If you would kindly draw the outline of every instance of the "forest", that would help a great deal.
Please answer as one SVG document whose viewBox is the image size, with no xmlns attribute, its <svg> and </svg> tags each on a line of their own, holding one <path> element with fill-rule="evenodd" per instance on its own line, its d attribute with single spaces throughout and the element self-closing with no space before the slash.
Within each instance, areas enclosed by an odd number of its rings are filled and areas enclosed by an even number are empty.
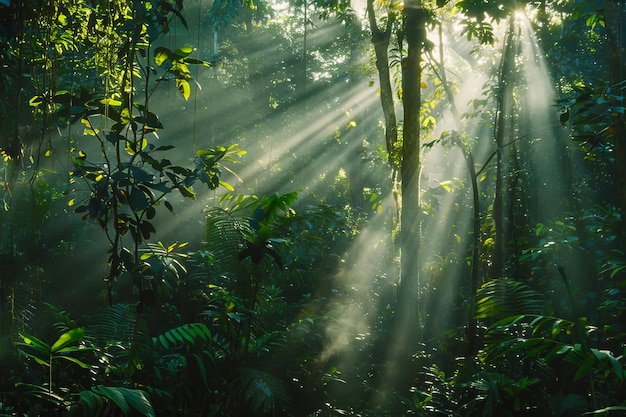
<svg viewBox="0 0 626 417">
<path fill-rule="evenodd" d="M 0 416 L 156 417 L 335 416 L 573 417 L 626 415 L 626 218 L 626 30 L 626 3 L 619 0 L 0 0 L 0 392 Z"/>
</svg>

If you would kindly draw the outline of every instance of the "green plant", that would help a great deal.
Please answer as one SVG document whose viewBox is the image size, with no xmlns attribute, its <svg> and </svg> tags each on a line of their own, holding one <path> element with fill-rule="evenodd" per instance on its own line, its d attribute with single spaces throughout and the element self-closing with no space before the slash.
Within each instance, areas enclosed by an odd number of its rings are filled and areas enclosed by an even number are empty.
<svg viewBox="0 0 626 417">
<path fill-rule="evenodd" d="M 64 333 L 51 345 L 50 345 L 31 335 L 25 334 L 19 334 L 24 342 L 16 342 L 16 345 L 21 347 L 19 350 L 20 354 L 32 359 L 37 363 L 48 369 L 48 387 L 47 391 L 49 395 L 53 395 L 53 381 L 54 369 L 53 364 L 56 364 L 58 360 L 63 360 L 68 361 L 88 370 L 91 366 L 71 355 L 80 352 L 95 350 L 82 344 L 84 333 L 84 328 L 75 328 Z"/>
<path fill-rule="evenodd" d="M 94 351 L 95 348 L 84 345 L 84 328 L 75 328 L 61 334 L 57 340 L 51 345 L 31 335 L 25 334 L 19 334 L 23 342 L 16 342 L 20 356 L 34 360 L 38 364 L 43 366 L 47 372 L 47 384 L 41 385 L 25 382 L 19 382 L 15 385 L 23 391 L 24 395 L 42 400 L 62 409 L 67 409 L 71 403 L 71 394 L 66 387 L 55 384 L 55 377 L 60 362 L 66 361 L 74 364 L 84 369 L 95 369 L 95 367 L 79 359 L 80 354 L 87 351 Z"/>
<path fill-rule="evenodd" d="M 486 329 L 484 337 L 484 348 L 477 358 L 481 361 L 473 365 L 479 370 L 460 372 L 458 382 L 482 391 L 482 406 L 494 411 L 501 398 L 521 399 L 522 403 L 513 402 L 513 410 L 518 410 L 526 403 L 540 408 L 573 412 L 596 410 L 623 401 L 620 389 L 625 385 L 624 356 L 615 353 L 612 338 L 622 336 L 613 332 L 608 322 L 602 328 L 589 322 L 586 316 L 567 319 L 550 315 L 551 310 L 541 294 L 521 283 L 509 280 L 495 280 L 484 285 L 479 292 L 477 307 L 477 317 L 490 323 Z M 613 308 L 614 305 L 607 304 L 600 308 Z M 554 386 L 556 380 L 565 385 Z M 495 392 L 490 387 L 498 387 Z M 545 397 L 545 401 L 539 399 Z"/>
<path fill-rule="evenodd" d="M 155 417 L 156 415 L 147 393 L 141 390 L 121 387 L 114 387 L 99 385 L 86 390 L 79 393 L 78 401 L 71 406 L 68 415 L 71 417 L 102 417 L 110 415 L 118 408 L 125 416 L 133 410 L 146 417 Z"/>
</svg>

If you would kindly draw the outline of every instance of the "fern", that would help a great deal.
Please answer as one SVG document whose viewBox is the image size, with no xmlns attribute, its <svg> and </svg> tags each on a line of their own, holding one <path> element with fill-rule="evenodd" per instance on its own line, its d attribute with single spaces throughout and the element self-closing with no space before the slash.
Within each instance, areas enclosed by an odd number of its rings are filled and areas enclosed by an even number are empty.
<svg viewBox="0 0 626 417">
<path fill-rule="evenodd" d="M 212 255 L 215 261 L 219 264 L 220 270 L 220 274 L 232 277 L 237 276 L 242 266 L 238 256 L 244 245 L 244 232 L 248 227 L 243 220 L 234 216 L 229 212 L 220 208 L 212 208 L 207 212 L 206 229 L 206 248 Z"/>
<path fill-rule="evenodd" d="M 519 314 L 532 314 L 539 315 L 543 313 L 545 305 L 542 295 L 538 292 L 531 289 L 526 285 L 520 282 L 507 279 L 495 279 L 484 284 L 479 290 L 477 294 L 476 311 L 475 316 L 477 319 L 498 318 L 502 318 Z"/>
<path fill-rule="evenodd" d="M 210 331 L 204 323 L 188 323 L 181 326 L 171 329 L 160 335 L 152 339 L 155 346 L 160 345 L 167 349 L 171 347 L 188 344 L 194 345 L 198 337 L 208 343 L 212 338 Z"/>
<path fill-rule="evenodd" d="M 278 406 L 285 406 L 289 404 L 290 400 L 281 381 L 274 376 L 266 372 L 257 369 L 247 368 L 243 367 L 238 372 L 238 377 L 236 381 L 239 389 L 238 393 L 244 401 L 248 403 L 254 413 L 275 411 Z"/>
<path fill-rule="evenodd" d="M 132 340 L 137 317 L 136 314 L 136 309 L 134 305 L 126 304 L 114 304 L 116 305 L 102 307 L 97 310 L 92 319 L 90 324 L 86 327 L 86 332 L 90 338 L 95 338 L 98 344 L 106 344 L 112 341 L 118 341 L 127 342 Z"/>
</svg>

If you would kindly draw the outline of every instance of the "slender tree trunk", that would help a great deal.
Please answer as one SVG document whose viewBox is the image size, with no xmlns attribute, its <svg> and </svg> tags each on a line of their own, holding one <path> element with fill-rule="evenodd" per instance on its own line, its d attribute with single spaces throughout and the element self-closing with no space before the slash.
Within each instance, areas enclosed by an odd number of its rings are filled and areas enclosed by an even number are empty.
<svg viewBox="0 0 626 417">
<path fill-rule="evenodd" d="M 493 214 L 495 234 L 495 248 L 492 265 L 490 272 L 490 278 L 499 278 L 503 276 L 504 270 L 505 247 L 504 236 L 504 183 L 503 179 L 504 175 L 504 167 L 503 154 L 507 129 L 507 121 L 511 116 L 512 94 L 511 67 L 513 64 L 513 44 L 514 22 L 511 17 L 508 22 L 508 28 L 504 43 L 500 71 L 500 75 L 498 97 L 498 108 L 495 133 L 496 151 L 496 175 L 495 194 L 493 206 Z"/>
<path fill-rule="evenodd" d="M 609 75 L 611 94 L 617 96 L 624 97 L 626 86 L 626 28 L 626 6 L 622 0 L 604 0 L 605 24 L 608 39 L 609 55 Z M 625 124 L 624 99 L 614 101 L 613 123 L 614 131 L 615 155 L 617 166 L 617 181 L 618 203 L 621 210 L 623 220 L 626 213 L 626 128 Z M 622 227 L 622 235 L 626 234 L 626 227 Z"/>
<path fill-rule="evenodd" d="M 390 76 L 388 52 L 391 35 L 391 31 L 394 19 L 389 17 L 384 31 L 381 31 L 377 23 L 373 4 L 375 0 L 367 0 L 367 7 L 368 20 L 370 28 L 372 43 L 374 47 L 376 68 L 377 67 L 380 89 L 380 99 L 383 112 L 385 127 L 385 136 L 386 148 L 388 155 L 388 161 L 391 167 L 395 169 L 399 167 L 396 146 L 398 138 L 397 120 L 394 103 L 394 99 Z"/>
<path fill-rule="evenodd" d="M 367 136 L 367 127 L 365 122 L 368 118 L 366 113 L 368 108 L 359 103 L 353 110 L 353 114 L 356 124 L 349 132 L 349 138 L 351 153 L 348 163 L 349 193 L 351 207 L 358 209 L 363 209 L 364 205 L 364 197 L 363 193 L 364 185 L 364 180 L 367 170 L 363 156 L 363 141 Z M 368 41 L 361 36 L 362 30 L 362 22 L 355 14 L 346 25 L 346 35 L 350 41 L 351 49 L 348 64 L 348 71 L 346 75 L 346 80 L 356 94 L 358 89 L 362 88 L 360 72 L 356 70 L 363 57 L 363 44 Z"/>
<path fill-rule="evenodd" d="M 417 350 L 420 332 L 419 297 L 419 251 L 421 238 L 420 227 L 420 175 L 421 169 L 420 142 L 421 74 L 421 54 L 426 36 L 425 23 L 427 17 L 417 1 L 413 8 L 405 2 L 406 30 L 408 53 L 403 63 L 402 79 L 403 84 L 404 127 L 403 134 L 401 170 L 400 168 L 402 202 L 400 239 L 401 257 L 401 274 L 396 315 L 392 328 L 392 343 L 396 344 L 389 358 L 390 362 L 388 370 L 393 376 L 393 388 L 397 395 L 408 396 L 413 376 L 411 355 Z"/>
<path fill-rule="evenodd" d="M 470 278 L 469 308 L 467 321 L 466 336 L 467 342 L 465 352 L 466 357 L 471 357 L 477 352 L 478 348 L 477 321 L 475 318 L 475 304 L 479 281 L 479 263 L 481 239 L 480 238 L 480 227 L 481 223 L 480 212 L 480 204 L 478 184 L 477 178 L 478 174 L 475 167 L 475 162 L 471 150 L 465 148 L 459 139 L 458 145 L 463 153 L 471 183 L 472 189 L 473 215 L 473 231 L 472 256 Z M 443 31 L 442 25 L 439 23 L 439 59 L 437 62 L 438 74 L 445 91 L 448 100 L 455 124 L 456 131 L 461 132 L 461 116 L 456 105 L 455 98 L 451 87 L 447 79 L 446 69 L 444 64 Z"/>
</svg>

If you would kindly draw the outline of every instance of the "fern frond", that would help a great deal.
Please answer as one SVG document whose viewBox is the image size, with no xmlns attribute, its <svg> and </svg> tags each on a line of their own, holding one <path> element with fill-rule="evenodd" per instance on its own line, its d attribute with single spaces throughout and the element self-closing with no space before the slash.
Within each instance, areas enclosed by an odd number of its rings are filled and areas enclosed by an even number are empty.
<svg viewBox="0 0 626 417">
<path fill-rule="evenodd" d="M 167 349 L 171 346 L 176 346 L 188 344 L 194 345 L 197 339 L 199 338 L 205 341 L 210 341 L 212 337 L 210 331 L 204 323 L 188 323 L 181 326 L 171 329 L 160 335 L 152 339 L 155 346 L 156 345 L 160 345 Z"/>
<path fill-rule="evenodd" d="M 238 256 L 243 247 L 243 232 L 250 229 L 243 219 L 235 217 L 227 211 L 220 208 L 212 208 L 207 212 L 206 223 L 206 248 L 212 255 L 219 266 L 221 275 L 237 276 L 241 266 Z"/>
<path fill-rule="evenodd" d="M 239 394 L 243 400 L 249 404 L 252 411 L 256 413 L 261 412 L 266 413 L 274 410 L 281 405 L 284 406 L 289 404 L 290 400 L 282 383 L 278 378 L 266 372 L 256 369 L 243 367 L 239 370 L 237 380 L 239 384 Z"/>
<path fill-rule="evenodd" d="M 538 292 L 533 290 L 526 285 L 520 282 L 507 279 L 495 279 L 484 284 L 477 293 L 476 312 L 475 318 L 479 319 L 494 318 L 501 318 L 520 314 L 539 315 L 543 313 L 545 305 L 542 295 Z"/>
<path fill-rule="evenodd" d="M 98 344 L 105 344 L 114 341 L 126 342 L 132 340 L 137 317 L 136 314 L 136 309 L 134 305 L 126 304 L 117 304 L 110 306 L 105 306 L 98 309 L 90 322 L 86 327 L 86 333 L 90 338 L 94 338 Z"/>
</svg>

